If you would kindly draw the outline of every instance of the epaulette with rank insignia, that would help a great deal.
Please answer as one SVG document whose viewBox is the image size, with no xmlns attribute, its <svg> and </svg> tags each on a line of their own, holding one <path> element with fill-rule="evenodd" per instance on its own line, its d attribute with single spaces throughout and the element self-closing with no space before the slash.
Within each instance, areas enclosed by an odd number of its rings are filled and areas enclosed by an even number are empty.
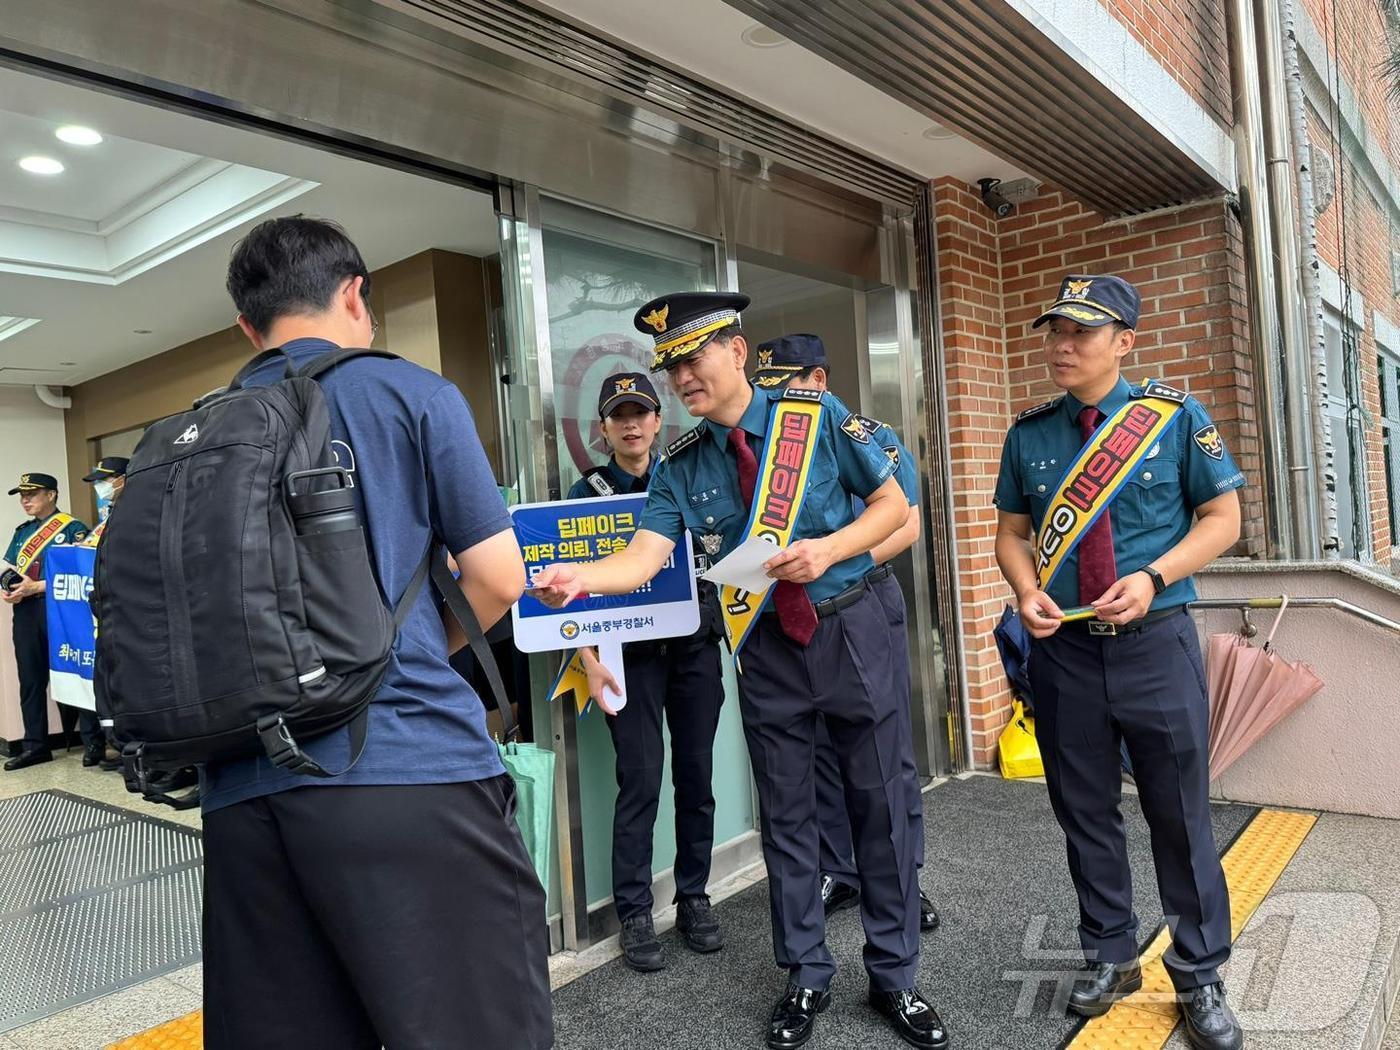
<svg viewBox="0 0 1400 1050">
<path fill-rule="evenodd" d="M 812 402 L 821 400 L 823 396 L 823 392 L 815 389 L 795 388 L 788 386 L 781 395 L 782 399 Z"/>
<path fill-rule="evenodd" d="M 866 416 L 859 414 L 855 414 L 855 417 L 867 431 L 873 434 L 882 428 L 886 426 L 882 421 Z"/>
<path fill-rule="evenodd" d="M 693 428 L 668 445 L 665 450 L 665 457 L 669 459 L 699 440 L 703 423 Z"/>
<path fill-rule="evenodd" d="M 1024 410 L 1017 415 L 1013 425 L 1048 412 L 1059 406 L 1063 400 L 1062 396 Z"/>
<path fill-rule="evenodd" d="M 1184 392 L 1160 382 L 1153 381 L 1145 384 L 1139 393 L 1134 393 L 1134 398 L 1156 398 L 1181 404 L 1185 402 L 1189 395 Z"/>
</svg>

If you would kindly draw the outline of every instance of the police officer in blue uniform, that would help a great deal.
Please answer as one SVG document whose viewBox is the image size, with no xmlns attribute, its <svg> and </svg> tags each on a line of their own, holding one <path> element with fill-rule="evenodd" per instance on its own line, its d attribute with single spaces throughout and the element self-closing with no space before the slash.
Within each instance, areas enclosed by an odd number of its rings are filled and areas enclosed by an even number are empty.
<svg viewBox="0 0 1400 1050">
<path fill-rule="evenodd" d="M 748 383 L 744 370 L 748 352 L 738 313 L 750 300 L 733 293 L 679 293 L 654 300 L 638 310 L 634 324 L 656 341 L 653 371 L 666 370 L 674 392 L 701 423 L 671 445 L 652 479 L 638 531 L 626 550 L 595 563 L 550 566 L 536 578 L 536 595 L 556 608 L 583 592 L 628 593 L 656 574 L 687 529 L 716 558 L 733 550 L 747 537 L 751 503 L 775 510 L 778 488 L 755 488 L 772 415 L 782 400 L 822 405 L 818 425 L 797 426 L 805 446 L 797 467 L 806 477 L 806 496 L 793 520 L 792 543 L 764 564 L 775 582 L 738 655 L 740 702 L 759 798 L 776 959 L 789 970 L 788 984 L 771 1013 L 766 1045 L 779 1050 L 801 1046 L 811 1037 L 818 1013 L 830 1004 L 835 965 L 825 943 L 818 865 L 819 850 L 812 759 L 818 714 L 824 716 L 842 768 L 861 882 L 870 1003 L 910 1045 L 940 1049 L 948 1044 L 942 1021 L 914 986 L 918 965 L 918 903 L 913 836 L 909 834 L 902 754 L 908 740 L 886 615 L 867 577 L 875 567 L 868 552 L 903 525 L 909 512 L 889 460 L 835 398 L 806 391 L 764 393 Z M 852 507 L 853 495 L 867 504 L 858 518 Z M 736 594 L 730 614 L 744 604 Z"/>
<path fill-rule="evenodd" d="M 653 830 L 658 808 L 664 759 L 662 712 L 671 735 L 671 761 L 676 813 L 676 856 L 674 867 L 678 928 L 687 946 L 705 954 L 723 948 L 722 930 L 706 894 L 713 844 L 715 803 L 712 788 L 713 746 L 724 696 L 718 643 L 722 629 L 715 586 L 699 580 L 700 626 L 690 637 L 628 643 L 623 647 L 628 703 L 615 713 L 608 702 L 609 689 L 616 695 L 617 683 L 589 647 L 581 650 L 591 695 L 605 712 L 615 748 L 618 790 L 613 827 L 612 870 L 614 903 L 621 926 L 621 943 L 627 964 L 637 971 L 656 971 L 664 967 L 664 955 L 653 926 L 652 865 Z M 659 397 L 646 374 L 622 372 L 605 379 L 600 390 L 598 408 L 605 437 L 613 451 L 607 463 L 590 469 L 570 488 L 568 499 L 645 492 L 659 460 L 653 446 L 661 425 Z"/>
<path fill-rule="evenodd" d="M 918 479 L 915 461 L 892 427 L 881 421 L 858 414 L 856 418 L 895 467 L 897 481 L 911 509 L 904 525 L 870 553 L 877 567 L 869 577 L 887 613 L 906 710 L 910 695 L 907 614 L 903 593 L 889 563 L 915 543 L 920 533 Z M 860 888 L 839 768 L 823 719 L 819 719 L 815 762 L 821 853 L 821 895 L 826 915 L 859 904 Z M 753 379 L 756 386 L 769 391 L 785 387 L 827 391 L 831 369 L 822 339 L 812 334 L 791 334 L 757 346 L 758 368 Z M 921 869 L 924 856 L 922 794 L 911 742 L 904 756 L 911 832 L 916 838 L 915 856 Z M 920 929 L 928 933 L 939 925 L 938 911 L 920 888 Z"/>
<path fill-rule="evenodd" d="M 7 761 L 3 769 L 11 771 L 53 760 L 48 744 L 47 704 L 49 681 L 49 661 L 45 580 L 43 569 L 45 553 L 52 544 L 80 544 L 88 534 L 85 523 L 57 510 L 58 482 L 51 474 L 27 471 L 8 495 L 18 495 L 27 520 L 16 527 L 4 560 L 9 564 L 0 577 L 0 599 L 12 607 L 13 635 L 21 691 L 20 702 L 25 734 L 20 753 Z M 92 712 L 81 711 L 78 723 L 85 747 L 83 765 L 95 765 L 103 758 L 103 740 Z"/>
<path fill-rule="evenodd" d="M 1119 372 L 1133 346 L 1141 299 L 1134 286 L 1116 276 L 1070 275 L 1035 327 L 1045 327 L 1045 358 L 1053 381 L 1065 394 L 1020 414 L 1006 438 L 996 490 L 998 563 L 1017 596 L 1020 615 L 1033 639 L 1029 670 L 1036 707 L 1036 728 L 1054 813 L 1066 836 L 1070 872 L 1080 902 L 1080 939 L 1088 962 L 1070 994 L 1069 1009 L 1084 1016 L 1098 1016 L 1141 985 L 1126 840 L 1120 813 L 1120 741 L 1126 742 L 1152 842 L 1164 913 L 1172 918 L 1173 944 L 1164 959 L 1179 997 L 1186 1035 L 1192 1047 L 1229 1050 L 1243 1046 L 1241 1030 L 1225 999 L 1218 970 L 1231 952 L 1229 899 L 1208 813 L 1208 701 L 1198 638 L 1186 605 L 1197 596 L 1191 575 L 1231 547 L 1239 536 L 1241 475 L 1202 403 L 1161 383 L 1130 385 Z M 1175 423 L 1153 443 L 1141 440 L 1126 481 L 1047 585 L 1042 581 L 1029 541 L 1041 531 L 1068 467 L 1101 423 L 1133 403 L 1173 407 Z M 1089 619 L 1066 618 L 1071 606 L 1093 609 Z"/>
</svg>

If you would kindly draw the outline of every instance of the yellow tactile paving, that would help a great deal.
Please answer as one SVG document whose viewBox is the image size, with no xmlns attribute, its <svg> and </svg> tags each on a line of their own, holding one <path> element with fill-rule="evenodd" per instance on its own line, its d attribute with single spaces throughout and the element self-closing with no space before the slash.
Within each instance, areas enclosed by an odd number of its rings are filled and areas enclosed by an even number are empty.
<svg viewBox="0 0 1400 1050">
<path fill-rule="evenodd" d="M 1230 891 L 1232 940 L 1238 937 L 1318 819 L 1314 814 L 1262 809 L 1221 860 Z M 1089 1021 L 1068 1045 L 1076 1050 L 1158 1050 L 1166 1044 L 1179 1018 L 1173 988 L 1161 957 L 1170 944 L 1170 936 L 1164 929 L 1142 955 L 1143 987 L 1104 1015 Z"/>
<path fill-rule="evenodd" d="M 202 1009 L 110 1045 L 106 1050 L 202 1050 Z"/>
</svg>

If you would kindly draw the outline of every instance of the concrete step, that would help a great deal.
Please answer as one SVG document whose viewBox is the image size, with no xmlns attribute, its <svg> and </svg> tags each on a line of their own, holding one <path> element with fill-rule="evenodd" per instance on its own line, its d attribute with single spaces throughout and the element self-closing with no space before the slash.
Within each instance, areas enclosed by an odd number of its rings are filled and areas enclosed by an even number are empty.
<svg viewBox="0 0 1400 1050">
<path fill-rule="evenodd" d="M 1400 1050 L 1400 1024 L 1394 1024 L 1397 991 L 1400 987 L 1400 821 L 1323 813 L 1238 939 L 1224 975 L 1231 1004 L 1241 1020 L 1249 1050 L 1377 1050 L 1383 1045 Z M 1180 1027 L 1166 1045 L 1174 1050 L 1189 1050 Z"/>
</svg>

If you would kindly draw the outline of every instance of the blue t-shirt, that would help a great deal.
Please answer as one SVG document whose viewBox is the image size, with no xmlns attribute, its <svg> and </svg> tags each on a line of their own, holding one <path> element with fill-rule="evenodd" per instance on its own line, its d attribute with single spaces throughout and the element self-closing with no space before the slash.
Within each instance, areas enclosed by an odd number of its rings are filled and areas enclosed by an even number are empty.
<svg viewBox="0 0 1400 1050">
<path fill-rule="evenodd" d="M 1120 578 L 1139 570 L 1177 545 L 1191 528 L 1196 507 L 1244 485 L 1244 477 L 1220 437 L 1203 404 L 1188 395 L 1170 432 L 1143 457 L 1109 507 L 1116 567 Z M 1070 393 L 1023 413 L 1013 425 L 1004 444 L 994 502 L 1001 511 L 1029 515 L 1036 532 L 1069 467 L 1084 443 L 1077 417 L 1085 406 Z M 1047 592 L 1062 609 L 1078 605 L 1078 549 L 1067 556 Z M 1194 582 L 1189 576 L 1168 586 L 1150 605 L 1155 610 L 1184 604 L 1197 598 Z M 1123 379 L 1096 406 L 1109 417 L 1132 397 L 1141 397 L 1148 384 L 1133 388 Z"/>
<path fill-rule="evenodd" d="M 742 543 L 750 514 L 740 494 L 736 456 L 728 441 L 729 429 L 706 419 L 667 449 L 667 458 L 655 469 L 639 526 L 678 542 L 687 528 L 692 532 L 696 547 L 720 558 Z M 834 395 L 823 394 L 823 421 L 810 467 L 806 493 L 792 539 L 822 538 L 853 522 L 852 495 L 865 499 L 895 473 L 893 464 L 856 419 Z M 831 565 L 820 578 L 804 585 L 809 598 L 815 602 L 834 596 L 863 578 L 874 566 L 868 552 Z M 785 392 L 757 390 L 739 422 L 761 467 L 772 405 Z"/>
<path fill-rule="evenodd" d="M 364 358 L 336 367 L 321 380 L 329 411 L 334 451 L 353 484 L 380 586 L 391 607 L 402 596 L 434 533 L 455 554 L 512 527 L 463 396 L 453 384 L 422 367 L 403 360 Z M 343 776 L 321 779 L 279 771 L 264 757 L 209 765 L 204 771 L 203 810 L 209 812 L 254 797 L 299 787 L 451 783 L 484 779 L 504 772 L 497 747 L 487 734 L 484 706 L 470 685 L 449 665 L 438 599 L 430 583 L 425 583 L 400 630 L 383 682 L 369 707 L 367 746 L 355 767 Z M 341 769 L 349 762 L 349 730 L 345 727 L 300 745 L 327 770 Z M 323 340 L 301 339 L 284 346 L 298 368 L 336 346 Z M 284 361 L 275 360 L 254 373 L 248 385 L 275 382 L 283 375 Z"/>
</svg>

